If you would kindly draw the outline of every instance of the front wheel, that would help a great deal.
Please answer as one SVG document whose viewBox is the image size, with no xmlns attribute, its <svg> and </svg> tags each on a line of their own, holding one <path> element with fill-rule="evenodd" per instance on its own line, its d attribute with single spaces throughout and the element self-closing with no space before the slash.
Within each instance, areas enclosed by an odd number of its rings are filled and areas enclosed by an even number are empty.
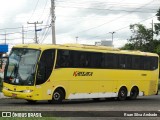
<svg viewBox="0 0 160 120">
<path fill-rule="evenodd" d="M 52 96 L 52 100 L 47 101 L 50 103 L 62 103 L 62 99 L 63 101 L 65 96 L 64 93 L 61 89 L 56 89 L 58 90 L 55 90 Z"/>
</svg>

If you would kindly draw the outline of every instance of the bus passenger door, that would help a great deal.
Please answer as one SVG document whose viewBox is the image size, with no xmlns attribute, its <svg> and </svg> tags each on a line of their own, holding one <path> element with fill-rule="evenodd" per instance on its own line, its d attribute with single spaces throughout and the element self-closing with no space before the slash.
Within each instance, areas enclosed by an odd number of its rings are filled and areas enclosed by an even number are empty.
<svg viewBox="0 0 160 120">
<path fill-rule="evenodd" d="M 38 64 L 38 67 L 36 79 L 36 88 L 38 89 L 36 89 L 42 99 L 46 99 L 50 97 L 52 95 L 50 94 L 52 93 L 48 94 L 49 89 L 51 92 L 51 89 L 52 83 L 51 85 L 52 80 L 51 76 L 53 69 L 55 54 L 55 50 L 53 49 L 48 49 L 50 50 L 45 50 L 42 54 L 40 60 Z M 46 81 L 50 80 L 49 81 L 49 82 Z"/>
</svg>

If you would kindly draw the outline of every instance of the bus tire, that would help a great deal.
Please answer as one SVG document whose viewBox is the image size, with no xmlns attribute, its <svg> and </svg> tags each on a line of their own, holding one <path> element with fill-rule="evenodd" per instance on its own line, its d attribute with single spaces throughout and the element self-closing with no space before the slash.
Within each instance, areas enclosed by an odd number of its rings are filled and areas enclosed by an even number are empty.
<svg viewBox="0 0 160 120">
<path fill-rule="evenodd" d="M 47 101 L 50 103 L 57 103 L 55 104 L 59 103 L 57 104 L 62 103 L 62 100 L 64 100 L 65 95 L 63 91 L 60 89 L 56 89 L 53 94 L 52 96 L 52 100 Z"/>
<path fill-rule="evenodd" d="M 129 99 L 134 100 L 136 99 L 139 93 L 139 91 L 138 87 L 134 86 L 135 87 L 132 87 L 130 94 L 130 95 Z"/>
<path fill-rule="evenodd" d="M 127 97 L 127 88 L 123 86 L 123 87 L 120 88 L 118 94 L 118 98 L 116 98 L 120 101 L 122 101 L 126 99 Z"/>
<path fill-rule="evenodd" d="M 34 104 L 38 101 L 34 100 L 28 100 L 26 101 L 30 104 Z"/>
</svg>

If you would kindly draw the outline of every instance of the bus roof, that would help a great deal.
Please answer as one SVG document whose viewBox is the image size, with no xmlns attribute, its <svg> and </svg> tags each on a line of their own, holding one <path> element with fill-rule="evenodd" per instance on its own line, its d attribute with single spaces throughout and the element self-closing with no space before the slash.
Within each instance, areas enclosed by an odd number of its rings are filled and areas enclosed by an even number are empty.
<svg viewBox="0 0 160 120">
<path fill-rule="evenodd" d="M 86 45 L 82 44 L 58 44 L 54 45 L 50 44 L 19 44 L 21 45 L 17 45 L 12 48 L 29 48 L 42 50 L 54 48 L 57 49 L 66 49 L 71 50 L 86 51 L 98 52 L 109 53 L 127 54 L 137 55 L 150 56 L 157 56 L 158 58 L 158 54 L 154 53 L 147 52 L 143 52 L 136 50 L 121 50 L 117 48 L 110 47 L 104 46 Z"/>
</svg>

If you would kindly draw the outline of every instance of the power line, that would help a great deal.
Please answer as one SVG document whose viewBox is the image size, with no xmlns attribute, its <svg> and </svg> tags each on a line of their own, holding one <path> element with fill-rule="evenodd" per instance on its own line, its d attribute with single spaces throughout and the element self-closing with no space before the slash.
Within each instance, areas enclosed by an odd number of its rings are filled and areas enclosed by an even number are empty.
<svg viewBox="0 0 160 120">
<path fill-rule="evenodd" d="M 75 2 L 71 1 L 67 2 L 69 1 L 58 1 L 56 2 L 61 4 L 59 5 L 63 5 L 64 3 L 65 6 L 68 5 L 70 9 L 73 5 L 75 8 L 75 4 L 77 6 L 78 5 L 79 6 L 80 5 L 82 7 L 86 6 L 86 5 L 91 5 L 95 7 L 96 5 L 97 8 L 101 8 L 105 6 L 106 7 L 112 7 L 110 6 L 114 7 L 112 6 L 117 7 L 123 8 L 121 7 L 133 8 L 135 5 L 136 7 L 143 4 L 135 3 L 130 3 L 120 2 L 122 1 L 118 2 L 112 2 L 98 1 L 97 2 L 93 1 L 88 1 L 88 4 L 87 3 L 87 1 L 83 2 L 78 2 L 80 1 L 77 2 L 73 1 Z M 152 8 L 159 7 L 158 2 L 157 0 L 157 4 L 150 4 L 151 9 Z"/>
<path fill-rule="evenodd" d="M 126 12 L 133 12 L 133 11 L 133 10 L 129 10 L 115 9 L 101 8 L 85 7 L 80 7 L 76 6 L 78 7 L 71 6 L 73 7 L 69 6 L 57 6 L 55 7 L 68 8 L 74 8 L 78 9 L 76 8 L 81 9 L 83 8 L 84 9 L 99 10 L 102 11 L 106 10 L 111 11 Z M 158 10 L 156 9 L 146 9 L 149 11 L 143 11 L 145 10 L 141 11 L 134 11 L 134 12 L 146 13 L 155 13 L 150 10 Z M 137 9 L 137 8 L 136 7 L 136 9 Z"/>
<path fill-rule="evenodd" d="M 11 41 L 15 40 L 22 39 L 22 37 L 16 38 L 10 38 L 12 37 L 8 38 L 5 37 L 4 39 L 0 39 L 0 41 L 2 43 L 1 41 L 6 40 L 4 41 L 8 40 L 6 41 Z M 52 26 L 47 26 L 41 29 L 46 29 L 51 27 Z M 44 39 L 48 36 L 46 35 L 50 32 L 47 32 Z M 30 30 L 26 31 L 23 32 L 33 31 L 32 32 L 35 30 Z M 33 38 L 24 38 L 27 39 L 32 39 L 33 41 Z M 8 36 L 7 32 L 6 34 L 2 34 L 6 36 L 7 34 Z M 10 42 L 9 44 L 11 44 Z M 7 43 L 8 43 L 9 42 L 7 42 Z"/>
<path fill-rule="evenodd" d="M 39 19 L 37 20 L 40 20 L 41 19 L 43 15 L 45 10 L 48 3 L 48 0 L 46 0 L 43 10 Z"/>
<path fill-rule="evenodd" d="M 23 32 L 9 32 L 11 33 L 0 34 L 1 35 L 7 35 L 18 34 L 16 33 L 20 34 Z M 26 32 L 33 32 L 35 30 L 26 30 L 28 31 L 23 31 Z"/>
<path fill-rule="evenodd" d="M 51 30 L 52 29 L 47 28 L 49 29 L 47 30 L 43 39 L 41 42 L 42 43 L 43 43 L 45 39 L 46 39 L 49 34 Z"/>
<path fill-rule="evenodd" d="M 9 35 L 18 34 L 16 33 L 22 34 L 22 32 L 14 32 L 12 33 L 8 33 L 0 34 L 0 35 L 5 36 Z M 29 30 L 25 31 L 22 31 L 25 33 L 29 32 L 33 32 L 35 30 Z M 49 25 L 43 28 L 41 29 L 45 29 L 51 27 Z M 2 40 L 1 38 L 0 40 Z M 21 39 L 22 39 L 22 38 L 21 37 Z M 26 39 L 26 38 L 25 37 L 25 39 Z M 4 39 L 3 38 L 3 40 L 4 40 Z"/>
<path fill-rule="evenodd" d="M 39 0 L 37 0 L 36 5 L 33 12 L 32 12 L 31 16 L 28 20 L 29 22 L 35 12 L 37 8 L 37 6 L 39 2 Z"/>
<path fill-rule="evenodd" d="M 120 28 L 116 30 L 112 30 L 115 32 L 122 30 L 129 27 L 131 25 L 127 25 L 127 26 Z M 137 22 L 138 24 L 145 21 L 153 18 L 157 16 L 155 15 L 153 16 L 148 18 L 141 21 Z M 105 34 L 104 34 L 97 36 L 89 38 L 91 39 L 95 38 L 100 37 L 103 35 L 107 35 Z M 109 34 L 108 32 L 107 34 Z"/>
<path fill-rule="evenodd" d="M 15 27 L 13 28 L 1 28 L 0 30 L 2 30 L 3 32 L 3 30 L 16 29 L 21 29 L 22 27 Z M 25 28 L 31 28 L 35 26 L 29 26 L 27 27 L 23 27 Z M 40 25 L 37 27 L 45 26 L 49 26 L 47 25 Z"/>
<path fill-rule="evenodd" d="M 13 29 L 20 29 L 22 27 L 16 27 L 14 28 L 4 28 L 0 29 L 1 30 Z"/>
<path fill-rule="evenodd" d="M 129 5 L 135 5 L 136 6 L 141 4 L 139 3 L 131 3 L 127 2 L 129 3 L 125 2 L 121 3 L 122 2 L 113 2 L 99 1 L 94 1 L 96 0 L 92 1 L 87 1 L 85 0 L 84 2 L 80 1 L 69 1 L 63 0 L 65 1 L 59 0 L 54 0 L 58 3 L 65 3 L 63 4 L 69 3 L 73 3 L 78 4 L 76 3 L 84 5 L 85 3 L 96 4 L 101 4 L 114 5 L 120 5 L 124 4 L 128 6 Z M 158 1 L 159 0 L 157 0 L 157 1 Z"/>
<path fill-rule="evenodd" d="M 45 29 L 42 34 L 41 40 L 43 41 L 45 35 L 47 31 L 47 29 Z M 49 19 L 50 21 L 51 14 L 48 15 L 50 16 L 48 16 L 46 24 L 49 24 Z"/>
<path fill-rule="evenodd" d="M 13 33 L 8 33 L 0 34 L 1 35 L 6 35 L 17 34 L 17 33 L 21 34 L 21 32 L 11 32 Z"/>
<path fill-rule="evenodd" d="M 154 1 L 154 0 L 151 1 L 151 2 L 147 3 L 142 6 L 138 8 L 137 8 L 129 13 L 124 15 L 122 15 L 116 18 L 111 20 L 111 21 L 103 23 L 103 24 L 97 26 L 84 30 L 81 31 L 77 33 L 77 34 L 85 32 L 96 28 L 100 27 L 104 25 L 112 22 L 118 20 L 118 19 L 128 15 L 134 12 L 135 10 L 143 8 L 143 7 L 148 5 L 149 4 Z"/>
<path fill-rule="evenodd" d="M 39 11 L 36 13 L 33 14 L 36 15 L 40 17 L 42 13 L 41 11 Z M 0 18 L 3 18 L 10 19 L 10 16 L 0 16 Z M 24 18 L 28 19 L 28 16 L 22 17 L 17 17 L 17 16 L 14 18 Z M 45 8 L 46 11 L 47 9 L 50 10 L 50 8 Z M 46 12 L 43 13 L 44 15 L 45 13 Z M 41 10 L 40 8 L 39 10 Z M 42 8 L 42 10 L 43 10 L 43 9 Z M 48 13 L 48 12 L 47 11 L 47 13 Z"/>
</svg>

